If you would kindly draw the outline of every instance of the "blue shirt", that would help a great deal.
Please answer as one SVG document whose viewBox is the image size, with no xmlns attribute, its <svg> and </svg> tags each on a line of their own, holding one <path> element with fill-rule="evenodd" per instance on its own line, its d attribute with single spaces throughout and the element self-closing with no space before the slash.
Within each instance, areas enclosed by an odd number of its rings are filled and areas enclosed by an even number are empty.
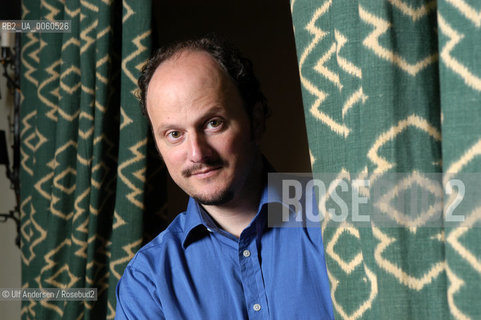
<svg viewBox="0 0 481 320">
<path fill-rule="evenodd" d="M 295 228 L 277 227 L 271 228 L 267 226 L 267 209 L 277 211 L 282 204 L 277 192 L 266 187 L 261 198 L 257 215 L 238 238 L 217 227 L 211 218 L 196 201 L 191 198 L 186 211 L 177 216 L 171 224 L 151 242 L 139 250 L 127 267 L 116 288 L 117 299 L 116 319 L 304 319 L 334 319 L 331 301 L 320 228 Z"/>
</svg>

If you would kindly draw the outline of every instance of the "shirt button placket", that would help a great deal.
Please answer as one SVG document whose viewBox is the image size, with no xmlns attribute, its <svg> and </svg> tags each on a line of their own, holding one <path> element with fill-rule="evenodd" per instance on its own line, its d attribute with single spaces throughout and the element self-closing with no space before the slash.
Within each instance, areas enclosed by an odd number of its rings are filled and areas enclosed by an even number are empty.
<svg viewBox="0 0 481 320">
<path fill-rule="evenodd" d="M 257 257 L 256 239 L 251 235 L 246 235 L 246 237 L 241 237 L 239 244 L 239 261 L 241 272 L 241 278 L 244 288 L 245 300 L 249 309 L 248 311 L 249 319 L 258 319 L 260 320 L 268 318 L 267 300 L 265 302 L 265 289 L 263 285 L 261 272 L 260 268 L 260 264 Z"/>
</svg>

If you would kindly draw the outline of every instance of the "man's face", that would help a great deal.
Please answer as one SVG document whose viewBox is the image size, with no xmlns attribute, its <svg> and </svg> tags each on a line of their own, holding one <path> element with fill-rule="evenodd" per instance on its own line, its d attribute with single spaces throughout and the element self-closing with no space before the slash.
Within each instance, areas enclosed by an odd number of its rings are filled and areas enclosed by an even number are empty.
<svg viewBox="0 0 481 320">
<path fill-rule="evenodd" d="M 251 124 L 238 91 L 231 79 L 205 51 L 187 51 L 162 63 L 155 72 L 150 82 L 147 93 L 147 109 L 151 122 L 157 146 L 172 178 L 186 193 L 206 205 L 217 205 L 226 203 L 238 197 L 247 186 L 246 182 L 257 155 L 256 139 L 251 135 Z"/>
</svg>

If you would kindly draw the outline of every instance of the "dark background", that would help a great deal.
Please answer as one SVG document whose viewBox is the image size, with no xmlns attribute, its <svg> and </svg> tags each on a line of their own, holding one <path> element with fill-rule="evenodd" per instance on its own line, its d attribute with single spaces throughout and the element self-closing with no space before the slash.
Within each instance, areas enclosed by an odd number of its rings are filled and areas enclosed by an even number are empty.
<svg viewBox="0 0 481 320">
<path fill-rule="evenodd" d="M 19 0 L 0 0 L 0 20 L 21 20 L 21 1 Z"/>
<path fill-rule="evenodd" d="M 307 139 L 302 105 L 297 60 L 289 4 L 288 0 L 265 0 L 261 1 L 247 0 L 240 1 L 210 0 L 205 1 L 191 0 L 178 1 L 170 0 L 154 1 L 153 11 L 154 47 L 173 41 L 199 37 L 212 31 L 236 45 L 246 57 L 252 60 L 257 75 L 272 112 L 272 116 L 268 119 L 266 132 L 261 149 L 278 172 L 310 172 L 310 166 Z M 170 181 L 168 190 L 169 194 L 168 211 L 171 217 L 185 210 L 186 196 Z"/>
</svg>

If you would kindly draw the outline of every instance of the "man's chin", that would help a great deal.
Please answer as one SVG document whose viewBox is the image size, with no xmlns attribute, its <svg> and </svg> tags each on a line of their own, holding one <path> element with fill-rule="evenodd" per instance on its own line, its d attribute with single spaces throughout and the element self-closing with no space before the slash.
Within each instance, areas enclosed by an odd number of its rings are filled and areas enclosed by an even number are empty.
<svg viewBox="0 0 481 320">
<path fill-rule="evenodd" d="M 203 205 L 212 206 L 217 206 L 225 204 L 232 200 L 234 198 L 234 194 L 231 190 L 227 190 L 217 195 L 193 195 L 192 197 L 201 204 Z"/>
</svg>

